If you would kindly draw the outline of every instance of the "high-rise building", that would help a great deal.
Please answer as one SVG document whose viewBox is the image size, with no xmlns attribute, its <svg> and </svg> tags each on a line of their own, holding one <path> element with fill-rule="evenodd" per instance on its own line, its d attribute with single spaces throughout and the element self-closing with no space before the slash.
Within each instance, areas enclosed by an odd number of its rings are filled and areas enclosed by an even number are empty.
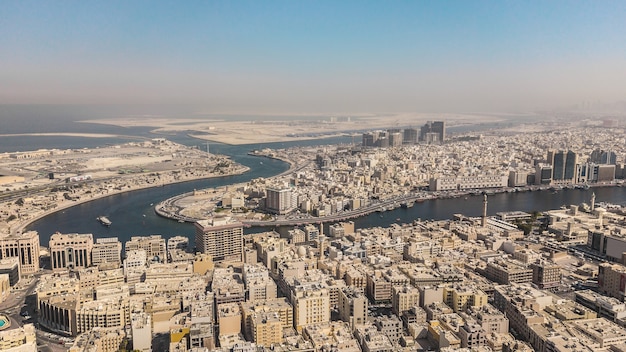
<svg viewBox="0 0 626 352">
<path fill-rule="evenodd" d="M 367 132 L 362 135 L 362 146 L 367 147 L 374 147 L 376 144 L 378 138 L 378 134 L 373 132 Z"/>
<path fill-rule="evenodd" d="M 213 255 L 213 262 L 228 261 L 242 262 L 243 258 L 243 225 L 239 222 L 230 220 L 230 218 L 225 218 L 221 220 L 214 219 L 212 220 L 201 220 L 195 223 L 196 235 L 195 241 L 197 250 L 202 253 L 207 253 Z"/>
<path fill-rule="evenodd" d="M 565 180 L 573 180 L 576 174 L 576 169 L 578 162 L 578 158 L 577 154 L 569 150 L 566 154 L 566 158 L 565 171 L 564 176 Z"/>
<path fill-rule="evenodd" d="M 420 132 L 420 140 L 427 143 L 443 143 L 445 140 L 445 121 L 428 121 L 425 125 L 421 127 Z"/>
<path fill-rule="evenodd" d="M 92 264 L 93 236 L 92 234 L 64 234 L 56 233 L 51 236 L 49 243 L 52 269 L 57 270 L 83 268 L 91 266 Z"/>
<path fill-rule="evenodd" d="M 552 178 L 555 181 L 573 181 L 576 175 L 576 170 L 578 159 L 577 154 L 572 151 L 560 151 L 556 152 L 548 152 L 548 161 L 551 163 L 553 171 Z"/>
<path fill-rule="evenodd" d="M 29 275 L 38 272 L 40 268 L 39 263 L 39 257 L 40 247 L 39 236 L 36 231 L 30 231 L 22 234 L 0 235 L 0 259 L 12 257 L 19 257 L 20 274 L 24 275 Z"/>
<path fill-rule="evenodd" d="M 408 128 L 403 130 L 403 143 L 406 144 L 414 144 L 418 142 L 418 130 L 414 128 Z"/>
<path fill-rule="evenodd" d="M 289 212 L 295 208 L 295 204 L 293 204 L 292 199 L 292 192 L 290 188 L 266 188 L 266 201 L 265 206 L 267 211 L 277 214 L 285 214 Z"/>
<path fill-rule="evenodd" d="M 376 144 L 376 146 L 380 147 L 381 148 L 386 148 L 390 146 L 389 136 L 388 135 L 386 132 L 381 132 L 378 137 Z"/>
<path fill-rule="evenodd" d="M 613 165 L 617 164 L 617 156 L 615 152 L 611 151 L 606 151 L 598 149 L 597 149 L 592 152 L 592 153 L 590 157 L 590 162 L 598 164 L 609 164 Z"/>
<path fill-rule="evenodd" d="M 549 165 L 541 163 L 540 163 L 535 166 L 535 183 L 539 185 L 544 184 L 550 184 L 552 180 L 552 173 L 553 167 Z"/>
<path fill-rule="evenodd" d="M 397 147 L 402 145 L 403 143 L 403 134 L 398 131 L 399 132 L 389 132 L 389 146 L 393 147 Z"/>
</svg>

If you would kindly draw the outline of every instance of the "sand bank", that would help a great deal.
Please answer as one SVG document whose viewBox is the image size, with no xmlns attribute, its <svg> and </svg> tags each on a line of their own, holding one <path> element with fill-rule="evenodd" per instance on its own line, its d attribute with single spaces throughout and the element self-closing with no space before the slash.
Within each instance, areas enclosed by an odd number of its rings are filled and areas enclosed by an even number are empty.
<svg viewBox="0 0 626 352">
<path fill-rule="evenodd" d="M 248 120 L 229 120 L 227 115 L 222 118 L 181 118 L 171 119 L 159 117 L 134 117 L 80 121 L 82 122 L 104 124 L 125 127 L 141 126 L 154 128 L 152 133 L 163 133 L 188 132 L 191 137 L 233 145 L 293 141 L 325 138 L 369 130 L 411 127 L 418 128 L 429 120 L 445 120 L 448 126 L 500 121 L 502 117 L 490 115 L 468 114 L 411 114 L 407 113 L 372 116 L 348 116 L 311 118 L 297 117 L 290 118 L 261 116 L 252 117 Z"/>
</svg>

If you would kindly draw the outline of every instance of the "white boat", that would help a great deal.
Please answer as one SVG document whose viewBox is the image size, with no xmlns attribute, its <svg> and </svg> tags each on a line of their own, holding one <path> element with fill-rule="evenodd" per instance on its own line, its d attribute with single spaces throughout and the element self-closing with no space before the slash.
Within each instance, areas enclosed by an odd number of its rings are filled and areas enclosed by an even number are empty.
<svg viewBox="0 0 626 352">
<path fill-rule="evenodd" d="M 105 216 L 101 216 L 97 217 L 97 219 L 102 225 L 107 226 L 109 226 L 113 223 Z"/>
</svg>

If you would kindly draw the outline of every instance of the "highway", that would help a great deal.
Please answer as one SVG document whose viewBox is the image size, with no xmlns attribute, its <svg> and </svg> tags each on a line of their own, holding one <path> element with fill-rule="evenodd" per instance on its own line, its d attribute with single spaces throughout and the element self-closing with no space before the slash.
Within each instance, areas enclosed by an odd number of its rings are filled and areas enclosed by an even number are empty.
<svg viewBox="0 0 626 352">
<path fill-rule="evenodd" d="M 317 217 L 312 217 L 292 219 L 282 219 L 270 221 L 250 221 L 246 220 L 241 222 L 246 226 L 297 226 L 307 224 L 314 224 L 330 222 L 337 222 L 364 216 L 374 212 L 381 211 L 391 210 L 399 207 L 401 203 L 411 203 L 425 198 L 423 194 L 410 193 L 406 195 L 396 197 L 383 201 L 375 203 L 350 211 L 346 211 L 327 216 Z"/>
</svg>

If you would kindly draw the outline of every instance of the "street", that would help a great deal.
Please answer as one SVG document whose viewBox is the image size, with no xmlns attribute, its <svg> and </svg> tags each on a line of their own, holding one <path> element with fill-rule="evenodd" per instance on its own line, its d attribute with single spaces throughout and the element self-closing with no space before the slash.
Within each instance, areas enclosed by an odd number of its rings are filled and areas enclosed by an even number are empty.
<svg viewBox="0 0 626 352">
<path fill-rule="evenodd" d="M 25 324 L 32 323 L 38 328 L 36 312 L 36 298 L 34 295 L 39 278 L 45 271 L 42 271 L 30 278 L 22 278 L 18 284 L 12 288 L 12 292 L 6 300 L 0 304 L 0 312 L 10 318 L 12 327 L 21 326 Z M 54 335 L 37 329 L 36 331 L 38 351 L 53 352 L 63 352 L 68 350 L 61 336 Z"/>
</svg>

